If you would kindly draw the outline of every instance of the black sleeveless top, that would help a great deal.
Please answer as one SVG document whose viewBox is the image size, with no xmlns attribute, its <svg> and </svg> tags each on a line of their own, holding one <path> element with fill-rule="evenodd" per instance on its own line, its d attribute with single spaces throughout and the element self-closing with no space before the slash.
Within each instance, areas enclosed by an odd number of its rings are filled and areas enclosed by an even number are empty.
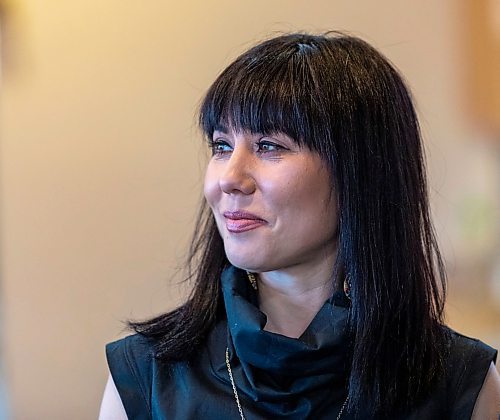
<svg viewBox="0 0 500 420">
<path fill-rule="evenodd" d="M 232 267 L 224 272 L 221 280 L 227 317 L 216 324 L 195 359 L 183 362 L 165 363 L 154 359 L 154 343 L 138 334 L 107 344 L 106 351 L 110 371 L 128 416 L 130 420 L 155 419 L 240 419 L 225 360 L 226 347 L 229 352 L 230 364 L 244 414 L 247 419 L 336 419 L 346 398 L 350 359 L 350 349 L 347 327 L 349 302 L 343 293 L 334 294 L 323 306 L 300 338 L 294 339 L 263 330 L 267 317 L 257 308 L 257 297 L 247 279 L 245 272 Z M 406 419 L 470 419 L 475 403 L 491 362 L 496 360 L 496 351 L 478 340 L 466 337 L 450 330 L 450 351 L 445 374 L 428 398 L 411 412 L 397 418 Z M 348 420 L 354 417 L 345 411 L 340 418 Z M 367 413 L 361 418 L 371 418 Z"/>
</svg>

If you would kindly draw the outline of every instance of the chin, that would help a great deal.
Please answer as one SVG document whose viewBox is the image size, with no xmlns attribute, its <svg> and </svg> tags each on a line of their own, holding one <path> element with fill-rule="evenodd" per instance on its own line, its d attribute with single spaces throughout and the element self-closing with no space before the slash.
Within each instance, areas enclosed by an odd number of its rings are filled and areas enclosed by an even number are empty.
<svg viewBox="0 0 500 420">
<path fill-rule="evenodd" d="M 262 272 L 267 271 L 268 262 L 265 261 L 254 253 L 234 252 L 228 252 L 226 249 L 226 254 L 227 258 L 232 265 L 243 270 L 254 272 Z"/>
<path fill-rule="evenodd" d="M 260 268 L 260 264 L 256 264 L 253 260 L 252 262 L 251 259 L 242 257 L 241 255 L 237 256 L 232 256 L 228 255 L 227 257 L 232 266 L 248 271 L 257 272 L 263 271 Z"/>
</svg>

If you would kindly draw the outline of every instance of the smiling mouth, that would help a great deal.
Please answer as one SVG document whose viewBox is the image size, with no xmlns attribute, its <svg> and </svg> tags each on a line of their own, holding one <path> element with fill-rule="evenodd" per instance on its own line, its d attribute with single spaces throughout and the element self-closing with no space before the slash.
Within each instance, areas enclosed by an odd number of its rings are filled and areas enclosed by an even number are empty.
<svg viewBox="0 0 500 420">
<path fill-rule="evenodd" d="M 223 213 L 226 220 L 226 227 L 229 232 L 236 233 L 240 233 L 252 230 L 262 226 L 268 222 L 251 213 L 238 211 L 231 212 L 227 211 Z"/>
</svg>

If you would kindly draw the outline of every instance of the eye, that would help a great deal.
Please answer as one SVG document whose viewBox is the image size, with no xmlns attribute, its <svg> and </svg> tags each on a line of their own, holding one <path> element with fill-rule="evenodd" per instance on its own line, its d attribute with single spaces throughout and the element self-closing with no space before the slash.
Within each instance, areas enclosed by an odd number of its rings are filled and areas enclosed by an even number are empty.
<svg viewBox="0 0 500 420">
<path fill-rule="evenodd" d="M 215 139 L 210 142 L 210 147 L 212 151 L 212 155 L 215 156 L 219 155 L 219 156 L 232 151 L 232 148 L 227 141 L 220 139 Z"/>
<path fill-rule="evenodd" d="M 257 152 L 260 153 L 270 153 L 279 152 L 286 149 L 284 147 L 278 144 L 268 140 L 260 140 L 257 144 Z"/>
</svg>

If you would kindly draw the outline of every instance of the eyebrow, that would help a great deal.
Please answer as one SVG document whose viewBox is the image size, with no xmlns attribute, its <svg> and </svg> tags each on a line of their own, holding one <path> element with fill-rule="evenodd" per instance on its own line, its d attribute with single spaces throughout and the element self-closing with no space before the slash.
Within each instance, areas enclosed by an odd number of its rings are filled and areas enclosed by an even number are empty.
<svg viewBox="0 0 500 420">
<path fill-rule="evenodd" d="M 229 132 L 228 128 L 224 125 L 220 124 L 214 125 L 213 132 L 220 132 L 227 135 Z"/>
<path fill-rule="evenodd" d="M 228 135 L 230 134 L 232 130 L 231 130 L 225 125 L 219 123 L 213 127 L 212 134 L 216 132 L 219 132 L 223 134 Z M 281 133 L 280 131 L 270 132 L 256 132 L 250 131 L 251 134 L 264 136 L 278 134 L 276 133 Z M 246 130 L 241 130 L 244 131 Z"/>
</svg>

